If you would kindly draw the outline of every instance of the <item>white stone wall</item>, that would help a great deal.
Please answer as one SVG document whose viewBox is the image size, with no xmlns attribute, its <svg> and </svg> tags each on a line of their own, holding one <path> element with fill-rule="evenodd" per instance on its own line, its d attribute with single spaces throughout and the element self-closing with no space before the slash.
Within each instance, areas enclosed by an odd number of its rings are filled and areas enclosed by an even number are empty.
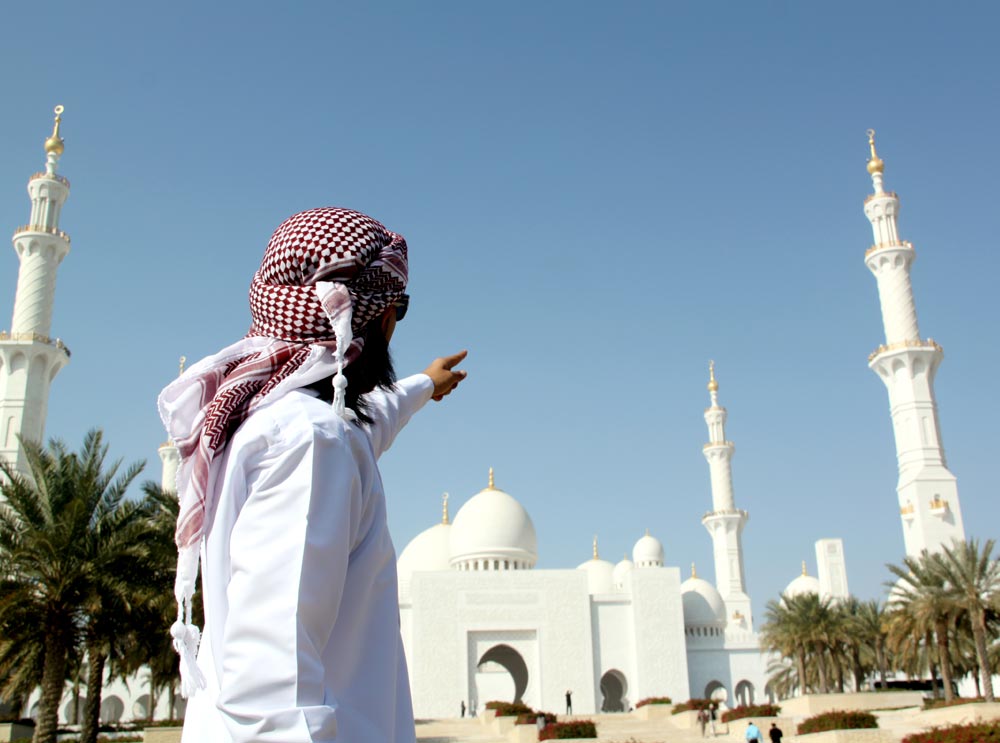
<svg viewBox="0 0 1000 743">
<path fill-rule="evenodd" d="M 634 632 L 637 655 L 634 698 L 638 700 L 649 696 L 669 696 L 674 699 L 685 700 L 690 697 L 688 666 L 680 589 L 680 570 L 672 567 L 653 569 L 635 569 L 632 578 L 632 595 L 634 610 Z"/>
</svg>

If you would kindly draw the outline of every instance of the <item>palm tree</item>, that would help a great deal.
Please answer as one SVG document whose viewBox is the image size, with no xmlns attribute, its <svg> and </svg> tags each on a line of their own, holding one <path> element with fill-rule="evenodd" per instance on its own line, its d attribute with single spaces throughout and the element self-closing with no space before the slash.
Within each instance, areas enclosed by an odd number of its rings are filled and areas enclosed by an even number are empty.
<svg viewBox="0 0 1000 743">
<path fill-rule="evenodd" d="M 995 702 L 988 653 L 987 630 L 987 615 L 994 605 L 1000 593 L 1000 564 L 991 557 L 994 540 L 987 540 L 980 550 L 979 541 L 974 540 L 954 541 L 950 547 L 945 547 L 936 562 L 941 577 L 947 584 L 947 595 L 955 607 L 967 612 L 970 619 L 984 695 L 987 702 Z"/>
<path fill-rule="evenodd" d="M 806 666 L 807 648 L 803 630 L 798 621 L 798 615 L 789 607 L 790 597 L 784 597 L 780 600 L 770 600 L 766 606 L 765 622 L 761 628 L 761 641 L 762 647 L 794 661 L 797 684 L 801 694 L 807 693 Z M 791 687 L 786 671 L 783 667 L 774 669 L 775 673 L 784 676 L 781 680 L 773 677 L 778 685 L 790 691 Z"/>
<path fill-rule="evenodd" d="M 852 613 L 851 631 L 870 651 L 879 674 L 882 688 L 887 688 L 888 658 L 886 643 L 885 616 L 885 609 L 877 599 L 859 602 L 856 611 Z"/>
<path fill-rule="evenodd" d="M 898 579 L 891 587 L 890 604 L 910 615 L 915 623 L 914 630 L 934 639 L 938 666 L 941 672 L 945 701 L 952 701 L 954 696 L 949 646 L 949 627 L 955 623 L 955 604 L 949 595 L 945 578 L 940 568 L 938 557 L 924 550 L 918 557 L 905 557 L 902 567 L 889 564 L 888 568 Z"/>
<path fill-rule="evenodd" d="M 107 448 L 98 429 L 87 433 L 79 453 L 70 453 L 62 442 L 53 439 L 46 448 L 34 442 L 21 441 L 31 476 L 26 478 L 8 463 L 0 463 L 2 503 L 0 507 L 0 573 L 3 577 L 0 601 L 0 627 L 16 625 L 19 616 L 33 615 L 39 624 L 24 631 L 22 637 L 6 636 L 7 641 L 33 645 L 34 649 L 20 651 L 40 658 L 41 696 L 33 743 L 55 743 L 59 704 L 63 693 L 69 661 L 82 645 L 82 631 L 88 624 L 86 610 L 96 594 L 108 587 L 106 571 L 126 559 L 121 552 L 137 554 L 124 533 L 132 522 L 121 515 L 129 510 L 123 504 L 124 493 L 143 465 L 132 465 L 119 475 L 120 462 L 105 466 Z M 88 697 L 100 699 L 100 690 L 88 689 Z"/>
</svg>

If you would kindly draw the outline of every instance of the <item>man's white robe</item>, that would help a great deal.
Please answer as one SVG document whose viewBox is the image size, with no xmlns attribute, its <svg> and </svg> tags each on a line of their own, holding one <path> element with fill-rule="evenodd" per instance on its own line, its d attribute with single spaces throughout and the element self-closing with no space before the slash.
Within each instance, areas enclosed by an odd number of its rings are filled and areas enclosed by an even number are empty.
<svg viewBox="0 0 1000 743">
<path fill-rule="evenodd" d="M 405 658 L 400 636 L 395 551 L 387 528 L 385 496 L 376 462 L 411 416 L 431 398 L 434 383 L 422 373 L 400 381 L 392 393 L 379 390 L 368 395 L 373 425 L 359 426 L 335 415 L 331 406 L 304 390 L 291 391 L 254 412 L 233 435 L 222 462 L 216 511 L 207 515 L 202 565 L 205 624 L 199 662 L 208 686 L 188 701 L 182 743 L 408 743 L 416 740 Z"/>
</svg>

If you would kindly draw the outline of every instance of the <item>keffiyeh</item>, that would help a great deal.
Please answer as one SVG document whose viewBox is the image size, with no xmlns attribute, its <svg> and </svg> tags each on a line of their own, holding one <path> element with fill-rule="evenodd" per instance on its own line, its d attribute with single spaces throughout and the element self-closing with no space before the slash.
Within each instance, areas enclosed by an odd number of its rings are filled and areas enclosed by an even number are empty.
<svg viewBox="0 0 1000 743">
<path fill-rule="evenodd" d="M 250 287 L 251 327 L 245 339 L 194 365 L 161 393 L 158 402 L 161 417 L 181 456 L 177 482 L 180 507 L 175 537 L 179 553 L 175 592 L 178 602 L 178 620 L 171 629 L 175 646 L 182 658 L 182 691 L 186 697 L 205 684 L 194 662 L 200 633 L 191 621 L 191 601 L 197 577 L 200 545 L 206 522 L 214 512 L 214 488 L 220 457 L 234 431 L 259 406 L 303 385 L 334 375 L 334 408 L 345 419 L 354 415 L 344 407 L 345 369 L 362 352 L 361 330 L 402 298 L 407 282 L 407 242 L 370 217 L 345 208 L 327 207 L 301 212 L 284 221 L 273 234 Z"/>
</svg>

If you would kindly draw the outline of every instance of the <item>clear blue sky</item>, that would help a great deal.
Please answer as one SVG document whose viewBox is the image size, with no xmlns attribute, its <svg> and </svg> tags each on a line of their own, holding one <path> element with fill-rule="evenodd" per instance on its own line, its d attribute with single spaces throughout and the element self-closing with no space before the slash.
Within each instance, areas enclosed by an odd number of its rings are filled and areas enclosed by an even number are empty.
<svg viewBox="0 0 1000 743">
<path fill-rule="evenodd" d="M 63 172 L 74 184 L 61 222 L 74 244 L 59 272 L 54 329 L 74 355 L 53 386 L 47 432 L 77 446 L 90 426 L 103 426 L 116 456 L 149 460 L 148 477 L 159 479 L 157 392 L 176 372 L 178 355 L 197 359 L 240 337 L 248 324 L 246 289 L 271 231 L 290 213 L 318 205 L 346 205 L 370 213 L 406 236 L 411 247 L 412 310 L 393 341 L 400 372 L 418 371 L 434 356 L 468 346 L 470 378 L 446 404 L 429 406 L 382 462 L 397 549 L 439 518 L 443 490 L 457 507 L 486 484 L 487 469 L 530 510 L 540 539 L 540 567 L 570 567 L 588 558 L 594 532 L 606 557 L 617 560 L 647 528 L 664 541 L 668 563 L 712 575 L 710 541 L 699 520 L 711 504 L 703 444 L 708 359 L 716 359 L 723 404 L 729 408 L 737 504 L 752 514 L 744 535 L 748 582 L 757 611 L 810 561 L 817 537 L 844 537 L 851 588 L 862 597 L 876 596 L 904 549 L 895 496 L 896 466 L 885 389 L 866 365 L 867 354 L 883 340 L 875 282 L 862 261 L 872 235 L 861 204 L 869 190 L 865 128 L 876 127 L 888 186 L 902 197 L 901 232 L 918 250 L 913 279 L 922 332 L 946 347 L 936 387 L 944 439 L 970 536 L 997 537 L 997 280 L 998 7 L 985 3 L 591 3 L 229 3 L 14 4 L 6 8 L 0 58 L 6 104 L 0 122 L 0 223 L 11 231 L 29 217 L 26 178 L 41 167 L 54 104 L 65 104 Z M 12 310 L 17 260 L 0 250 L 0 313 Z"/>
</svg>

